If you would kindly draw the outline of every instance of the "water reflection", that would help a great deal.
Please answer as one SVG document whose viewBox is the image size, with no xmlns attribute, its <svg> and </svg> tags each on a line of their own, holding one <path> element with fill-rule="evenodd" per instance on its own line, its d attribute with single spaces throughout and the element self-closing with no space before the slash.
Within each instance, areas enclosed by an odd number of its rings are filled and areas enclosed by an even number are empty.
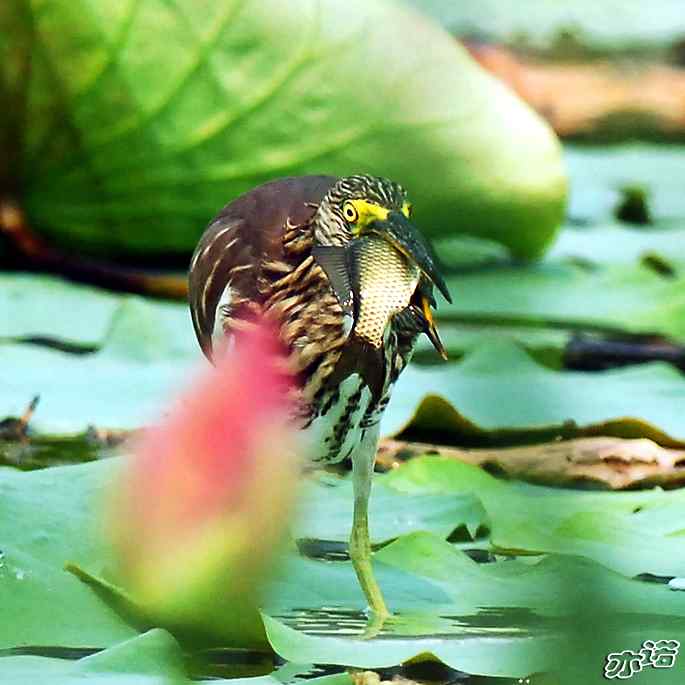
<svg viewBox="0 0 685 685">
<path fill-rule="evenodd" d="M 512 607 L 488 607 L 480 610 L 477 614 L 465 615 L 439 614 L 416 612 L 397 612 L 387 619 L 374 638 L 403 639 L 413 637 L 455 640 L 481 637 L 560 637 L 567 621 L 559 617 L 542 616 L 529 609 Z M 366 635 L 369 617 L 366 612 L 342 607 L 325 607 L 320 609 L 294 608 L 271 615 L 293 629 L 314 636 L 328 636 L 335 637 L 350 636 L 362 638 Z"/>
</svg>

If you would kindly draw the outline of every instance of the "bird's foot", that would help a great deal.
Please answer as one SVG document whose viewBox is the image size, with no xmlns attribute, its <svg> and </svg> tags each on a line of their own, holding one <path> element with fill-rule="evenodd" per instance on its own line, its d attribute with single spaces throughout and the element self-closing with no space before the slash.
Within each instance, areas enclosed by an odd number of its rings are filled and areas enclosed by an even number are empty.
<svg viewBox="0 0 685 685">
<path fill-rule="evenodd" d="M 392 616 L 383 603 L 381 611 L 370 608 L 367 613 L 368 617 L 367 624 L 361 638 L 365 640 L 377 637 L 385 625 L 387 620 Z"/>
<path fill-rule="evenodd" d="M 371 562 L 371 553 L 367 538 L 363 539 L 360 545 L 353 535 L 350 547 L 350 556 L 361 587 L 368 602 L 368 623 L 363 635 L 363 639 L 369 639 L 378 635 L 386 621 L 391 615 L 375 577 Z"/>
</svg>

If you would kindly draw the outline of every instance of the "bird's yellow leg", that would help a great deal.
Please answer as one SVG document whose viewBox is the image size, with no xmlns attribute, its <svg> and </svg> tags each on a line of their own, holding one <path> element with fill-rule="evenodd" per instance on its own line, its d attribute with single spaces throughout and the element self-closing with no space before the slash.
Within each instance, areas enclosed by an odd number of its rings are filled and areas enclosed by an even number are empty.
<svg viewBox="0 0 685 685">
<path fill-rule="evenodd" d="M 373 615 L 370 622 L 379 630 L 386 618 L 390 615 L 381 591 L 374 575 L 371 560 L 371 549 L 368 525 L 368 508 L 378 437 L 378 426 L 368 429 L 359 447 L 352 456 L 353 466 L 354 508 L 352 531 L 349 544 L 349 553 L 358 579 Z"/>
</svg>

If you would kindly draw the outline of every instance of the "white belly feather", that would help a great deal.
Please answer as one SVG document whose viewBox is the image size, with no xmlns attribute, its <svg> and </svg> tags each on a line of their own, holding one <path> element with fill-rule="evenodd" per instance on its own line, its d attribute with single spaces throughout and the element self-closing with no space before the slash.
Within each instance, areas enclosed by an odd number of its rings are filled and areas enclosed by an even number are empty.
<svg viewBox="0 0 685 685">
<path fill-rule="evenodd" d="M 352 374 L 339 385 L 339 397 L 325 414 L 314 419 L 304 432 L 314 462 L 321 461 L 328 463 L 335 463 L 348 457 L 360 442 L 364 428 L 361 424 L 372 399 L 371 393 L 358 374 Z"/>
</svg>

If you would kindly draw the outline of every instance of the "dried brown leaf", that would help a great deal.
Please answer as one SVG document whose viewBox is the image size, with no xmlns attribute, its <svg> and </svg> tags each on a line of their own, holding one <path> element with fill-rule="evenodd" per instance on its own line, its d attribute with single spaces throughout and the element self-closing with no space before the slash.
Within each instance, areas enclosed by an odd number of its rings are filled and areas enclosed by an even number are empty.
<svg viewBox="0 0 685 685">
<path fill-rule="evenodd" d="M 685 484 L 685 450 L 664 448 L 650 439 L 625 439 L 610 437 L 593 437 L 516 447 L 493 449 L 468 449 L 424 443 L 408 442 L 388 439 L 381 443 L 378 456 L 378 464 L 385 469 L 393 468 L 409 458 L 425 454 L 436 453 L 504 474 L 509 477 L 553 485 L 570 485 L 589 484 L 619 490 L 658 485 L 671 488 Z"/>
</svg>

